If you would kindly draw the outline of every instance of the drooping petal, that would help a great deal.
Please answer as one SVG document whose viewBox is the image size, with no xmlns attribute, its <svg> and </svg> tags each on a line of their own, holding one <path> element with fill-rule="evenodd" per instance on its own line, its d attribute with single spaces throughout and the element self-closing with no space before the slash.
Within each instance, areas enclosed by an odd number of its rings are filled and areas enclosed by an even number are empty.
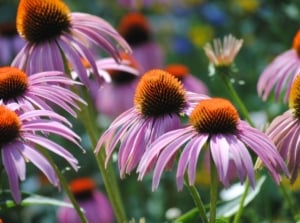
<svg viewBox="0 0 300 223">
<path fill-rule="evenodd" d="M 20 203 L 21 201 L 21 194 L 19 188 L 18 173 L 16 165 L 15 165 L 13 157 L 10 151 L 12 148 L 6 147 L 8 148 L 3 148 L 1 149 L 2 159 L 3 165 L 8 176 L 8 180 L 11 191 L 11 193 L 16 203 Z"/>
<path fill-rule="evenodd" d="M 33 110 L 29 111 L 19 115 L 20 120 L 25 121 L 25 120 L 28 121 L 33 120 L 37 117 L 46 117 L 57 120 L 61 122 L 66 124 L 71 127 L 72 125 L 67 118 L 64 117 L 57 113 L 51 111 L 45 110 Z"/>
<path fill-rule="evenodd" d="M 33 148 L 30 146 L 24 144 L 24 146 L 23 148 L 19 148 L 23 155 L 29 160 L 37 167 L 43 172 L 48 179 L 54 186 L 58 186 L 59 182 L 58 178 L 53 168 L 49 163 L 47 159 Z"/>
<path fill-rule="evenodd" d="M 125 173 L 129 173 L 136 167 L 144 152 L 146 147 L 144 137 L 145 137 L 145 133 L 147 130 L 143 124 L 144 123 L 140 123 L 131 128 L 121 145 L 119 151 L 119 163 L 120 175 L 124 177 Z"/>
<path fill-rule="evenodd" d="M 182 145 L 193 137 L 193 134 L 188 134 L 180 136 L 177 138 L 173 138 L 172 142 L 164 148 L 159 156 L 155 166 L 153 174 L 153 178 L 152 189 L 155 190 L 156 190 L 159 184 L 162 173 L 165 168 L 167 164 L 170 160 L 175 154 L 179 149 L 181 145 Z M 153 150 L 155 150 L 155 147 L 153 147 Z M 158 138 L 157 141 L 160 141 Z"/>
<path fill-rule="evenodd" d="M 57 41 L 62 50 L 67 57 L 69 61 L 72 65 L 74 70 L 75 70 L 83 84 L 85 84 L 86 86 L 90 86 L 89 85 L 90 80 L 88 78 L 87 71 L 85 67 L 83 66 L 80 55 L 76 51 L 69 43 L 65 38 L 62 37 L 57 40 Z"/>
<path fill-rule="evenodd" d="M 203 146 L 207 139 L 207 135 L 202 135 L 204 136 L 199 136 L 199 138 L 194 136 L 191 141 L 187 143 L 182 152 L 179 159 L 178 164 L 176 176 L 177 180 L 177 188 L 182 191 L 183 185 L 184 174 L 185 172 L 188 165 L 188 173 L 189 183 L 192 185 L 194 182 L 196 174 L 195 175 L 197 162 L 198 160 L 199 154 Z"/>
<path fill-rule="evenodd" d="M 198 161 L 199 155 L 201 151 L 202 148 L 207 141 L 209 137 L 209 135 L 207 134 L 201 134 L 201 136 L 198 136 L 197 145 L 195 143 L 193 150 L 191 150 L 191 156 L 189 162 L 188 171 L 189 179 L 189 183 L 192 184 L 195 182 L 196 173 L 196 169 Z"/>
<path fill-rule="evenodd" d="M 21 155 L 17 148 L 21 145 L 20 144 L 14 143 L 14 147 L 17 149 L 11 149 L 11 151 L 10 153 L 12 157 L 14 163 L 17 170 L 18 175 L 20 180 L 25 180 L 26 176 L 26 167 L 24 159 Z"/>
<path fill-rule="evenodd" d="M 38 131 L 50 133 L 54 133 L 55 134 L 63 137 L 66 139 L 67 139 L 80 147 L 76 139 L 80 139 L 74 132 L 65 126 L 58 122 L 49 120 L 46 120 L 42 123 L 38 121 L 36 122 L 32 121 L 29 123 L 25 123 L 22 127 L 22 131 Z"/>
<path fill-rule="evenodd" d="M 28 140 L 45 148 L 47 148 L 47 150 L 51 151 L 54 153 L 55 153 L 66 160 L 72 166 L 74 170 L 78 170 L 78 165 L 77 167 L 78 162 L 76 158 L 69 152 L 64 148 L 58 144 L 44 137 L 41 137 L 37 135 L 27 134 L 23 136 Z"/>
<path fill-rule="evenodd" d="M 193 129 L 190 127 L 186 127 L 188 128 L 175 130 L 174 131 L 163 134 L 163 135 L 149 146 L 146 151 L 141 160 L 137 169 L 137 172 L 139 172 L 139 177 L 140 181 L 144 176 L 149 166 L 152 162 L 153 160 L 157 158 L 157 157 L 163 149 L 175 139 L 192 131 Z"/>
<path fill-rule="evenodd" d="M 291 81 L 295 79 L 296 75 L 298 75 L 299 67 L 300 60 L 295 49 L 290 49 L 279 55 L 264 69 L 258 81 L 257 88 L 258 93 L 264 101 L 268 98 L 270 94 L 272 89 L 274 88 L 275 94 L 275 99 L 278 100 L 281 93 L 284 93 L 284 101 L 287 102 L 290 90 L 291 85 Z"/>
<path fill-rule="evenodd" d="M 217 134 L 211 136 L 210 144 L 210 148 L 211 154 L 216 166 L 220 181 L 224 183 L 225 183 L 226 179 L 226 175 L 228 170 L 229 162 L 229 144 L 226 138 L 226 134 Z M 229 185 L 224 185 L 227 186 Z"/>
<path fill-rule="evenodd" d="M 26 42 L 24 46 L 16 56 L 13 61 L 12 60 L 11 66 L 21 68 L 19 69 L 26 70 L 26 62 L 28 57 L 29 51 L 30 53 L 31 44 L 27 43 Z"/>
<path fill-rule="evenodd" d="M 238 170 L 241 169 L 241 171 L 246 170 L 244 171 L 248 176 L 249 180 L 252 187 L 253 189 L 255 186 L 255 177 L 253 164 L 252 159 L 245 145 L 235 137 L 233 138 L 234 142 L 230 144 L 232 152 L 234 150 L 235 150 L 239 157 L 236 157 L 235 162 L 236 166 Z M 242 178 L 240 178 L 240 179 L 243 184 L 244 179 L 243 178 L 244 174 L 241 174 Z M 239 159 L 240 159 L 242 166 L 237 166 L 239 163 L 240 162 L 236 160 Z"/>
<path fill-rule="evenodd" d="M 244 131 L 240 131 L 238 135 L 238 138 L 257 154 L 269 170 L 274 179 L 278 184 L 280 180 L 280 176 L 279 172 L 282 171 L 288 176 L 289 176 L 289 172 L 284 162 L 271 140 L 262 133 L 255 129 L 248 126 L 248 124 L 241 122 L 243 126 Z"/>
</svg>

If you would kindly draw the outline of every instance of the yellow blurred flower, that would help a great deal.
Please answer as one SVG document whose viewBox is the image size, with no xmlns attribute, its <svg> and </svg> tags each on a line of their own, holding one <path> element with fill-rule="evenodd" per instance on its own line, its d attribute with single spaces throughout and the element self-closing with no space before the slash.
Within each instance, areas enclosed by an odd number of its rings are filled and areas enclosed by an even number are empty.
<svg viewBox="0 0 300 223">
<path fill-rule="evenodd" d="M 197 171 L 196 180 L 196 185 L 199 185 L 203 187 L 209 187 L 210 185 L 210 173 L 209 169 L 202 168 Z"/>
<path fill-rule="evenodd" d="M 291 184 L 290 179 L 286 178 L 288 177 L 283 177 L 282 182 L 283 185 L 287 188 L 293 191 L 299 190 L 300 188 L 300 178 L 299 176 L 293 184 Z"/>
<path fill-rule="evenodd" d="M 192 26 L 190 30 L 189 31 L 188 35 L 192 43 L 197 47 L 203 47 L 204 44 L 212 39 L 214 35 L 214 30 L 211 26 L 205 25 L 199 25 L 195 26 Z"/>
<path fill-rule="evenodd" d="M 260 4 L 261 3 L 257 0 L 233 0 L 234 4 L 238 5 L 240 8 L 246 12 L 250 13 L 255 11 L 259 8 Z"/>
</svg>

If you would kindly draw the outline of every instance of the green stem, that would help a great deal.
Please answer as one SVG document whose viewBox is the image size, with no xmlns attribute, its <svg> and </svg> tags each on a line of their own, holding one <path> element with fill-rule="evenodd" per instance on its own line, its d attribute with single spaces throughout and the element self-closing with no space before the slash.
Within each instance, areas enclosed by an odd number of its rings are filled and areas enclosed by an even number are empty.
<svg viewBox="0 0 300 223">
<path fill-rule="evenodd" d="M 286 188 L 284 184 L 282 184 L 281 182 L 280 187 L 283 193 L 283 195 L 286 200 L 290 211 L 293 217 L 293 219 L 296 215 L 296 211 L 295 211 L 292 199 Z"/>
<path fill-rule="evenodd" d="M 62 173 L 58 168 L 52 158 L 45 149 L 39 148 L 39 151 L 43 154 L 55 171 L 55 172 L 57 175 L 61 184 L 72 204 L 80 219 L 82 223 L 88 223 L 88 222 L 85 215 L 80 207 L 77 202 L 74 196 L 69 187 L 68 183 Z"/>
<path fill-rule="evenodd" d="M 210 163 L 211 179 L 210 196 L 210 223 L 215 223 L 216 217 L 216 213 L 217 195 L 217 188 L 218 184 L 217 175 L 217 170 L 212 158 L 211 157 Z"/>
<path fill-rule="evenodd" d="M 105 162 L 105 157 L 104 150 L 102 149 L 96 157 L 97 162 L 107 193 L 108 197 L 113 208 L 118 223 L 122 223 L 127 222 L 125 211 L 116 177 L 112 165 L 108 163 L 107 167 L 104 166 Z M 82 97 L 88 104 L 88 106 L 80 104 L 80 112 L 78 112 L 78 115 L 81 120 L 82 124 L 84 125 L 90 140 L 92 148 L 95 148 L 97 144 L 97 141 L 101 133 L 96 124 L 97 116 L 96 110 L 94 104 L 88 91 L 86 87 L 73 87 L 72 90 L 78 95 Z M 67 60 L 61 48 L 61 54 L 64 59 L 65 72 L 71 76 L 71 72 L 69 68 Z"/>
<path fill-rule="evenodd" d="M 254 124 L 249 115 L 249 113 L 246 107 L 234 88 L 231 82 L 227 79 L 225 75 L 221 75 L 221 76 L 226 87 L 229 92 L 239 107 L 241 111 L 245 118 L 251 126 L 254 126 Z M 239 223 L 239 221 L 243 211 L 244 205 L 245 200 L 249 190 L 249 181 L 247 178 L 245 185 L 245 190 L 242 197 L 240 204 L 239 209 L 234 219 L 234 223 Z"/>
<path fill-rule="evenodd" d="M 240 220 L 244 207 L 245 200 L 247 196 L 250 186 L 249 180 L 247 179 L 245 183 L 245 189 L 241 199 L 240 204 L 238 211 L 235 216 L 233 223 L 239 223 L 240 221 Z"/>
<path fill-rule="evenodd" d="M 203 203 L 199 193 L 198 192 L 196 187 L 188 183 L 187 175 L 185 175 L 185 183 L 193 199 L 195 204 L 198 209 L 200 216 L 201 220 L 202 218 L 203 223 L 208 223 L 208 219 L 206 213 L 205 207 Z"/>
<path fill-rule="evenodd" d="M 253 126 L 254 126 L 254 124 L 250 117 L 247 109 L 243 102 L 240 98 L 233 86 L 231 82 L 227 79 L 225 75 L 219 75 L 221 76 L 224 83 L 227 89 L 239 107 L 246 120 Z"/>
<path fill-rule="evenodd" d="M 105 150 L 102 148 L 96 156 L 97 163 L 102 176 L 106 191 L 114 211 L 118 223 L 123 223 L 127 221 L 127 219 L 120 192 L 116 177 L 115 171 L 110 163 L 105 168 Z M 78 115 L 84 125 L 91 142 L 92 148 L 96 147 L 98 139 L 100 136 L 100 132 L 96 125 L 96 121 L 97 115 L 90 97 L 88 93 L 82 89 L 80 93 L 84 98 L 88 104 L 88 106 L 81 106 L 81 110 Z"/>
</svg>

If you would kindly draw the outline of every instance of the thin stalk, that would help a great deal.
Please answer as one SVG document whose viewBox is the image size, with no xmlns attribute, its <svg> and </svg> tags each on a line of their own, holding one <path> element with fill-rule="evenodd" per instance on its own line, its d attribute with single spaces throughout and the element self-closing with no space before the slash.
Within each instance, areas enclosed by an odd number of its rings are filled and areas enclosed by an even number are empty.
<svg viewBox="0 0 300 223">
<path fill-rule="evenodd" d="M 213 160 L 211 157 L 210 163 L 211 179 L 210 196 L 210 223 L 215 223 L 216 217 L 216 213 L 217 195 L 217 189 L 218 183 L 217 176 L 217 172 L 215 164 L 213 161 Z"/>
<path fill-rule="evenodd" d="M 107 194 L 115 214 L 118 223 L 122 223 L 127 222 L 127 219 L 119 188 L 114 171 L 112 165 L 108 163 L 107 167 L 104 166 L 105 162 L 105 156 L 104 151 L 102 148 L 98 155 L 95 155 L 100 172 L 104 183 Z M 84 125 L 90 140 L 92 148 L 95 148 L 97 144 L 97 141 L 101 133 L 99 129 L 96 125 L 97 115 L 95 107 L 93 102 L 91 98 L 91 94 L 88 93 L 87 87 L 73 87 L 72 90 L 84 99 L 88 104 L 88 106 L 80 104 L 80 112 L 78 112 L 78 116 L 82 123 Z M 71 78 L 71 72 L 68 65 L 67 59 L 62 49 L 61 50 L 61 54 L 64 60 L 65 71 Z"/>
<path fill-rule="evenodd" d="M 281 183 L 280 186 L 281 189 L 284 197 L 286 200 L 290 211 L 293 217 L 294 219 L 296 215 L 296 211 L 295 211 L 292 198 L 288 192 L 284 184 Z"/>
<path fill-rule="evenodd" d="M 245 118 L 251 126 L 254 126 L 254 124 L 249 115 L 249 113 L 245 105 L 237 93 L 232 84 L 224 75 L 221 75 L 223 82 L 225 85 L 227 89 L 239 107 L 241 111 Z M 235 216 L 233 223 L 239 223 L 239 221 L 243 211 L 244 205 L 245 200 L 249 190 L 249 180 L 247 179 L 245 183 L 245 190 L 242 196 L 242 198 L 240 204 L 239 209 L 236 215 Z"/>
<path fill-rule="evenodd" d="M 242 197 L 238 211 L 235 216 L 234 219 L 233 223 L 238 223 L 240 222 L 240 218 L 241 218 L 244 207 L 245 200 L 247 196 L 250 186 L 249 180 L 247 179 L 245 183 L 245 189 L 243 194 Z"/>
<path fill-rule="evenodd" d="M 59 179 L 60 183 L 62 187 L 65 191 L 72 204 L 80 219 L 82 223 L 88 223 L 88 222 L 85 215 L 80 207 L 77 202 L 73 194 L 70 190 L 68 183 L 62 173 L 58 168 L 52 158 L 45 149 L 39 148 L 38 148 L 41 153 L 43 154 L 55 171 Z"/>
<path fill-rule="evenodd" d="M 105 150 L 101 149 L 98 154 L 95 155 L 97 162 L 98 167 L 101 173 L 102 178 L 107 192 L 108 197 L 113 208 L 118 223 L 123 223 L 127 221 L 127 219 L 119 188 L 116 179 L 116 175 L 112 166 L 109 162 L 106 168 L 105 165 Z M 88 104 L 88 106 L 81 106 L 81 110 L 78 115 L 84 125 L 91 142 L 92 148 L 96 147 L 98 139 L 100 136 L 100 131 L 95 124 L 97 117 L 93 104 L 90 97 L 88 93 L 82 89 L 80 93 L 84 98 Z"/>
<path fill-rule="evenodd" d="M 198 209 L 200 216 L 200 217 L 203 222 L 204 223 L 208 223 L 208 219 L 206 213 L 205 207 L 199 194 L 197 189 L 194 185 L 190 185 L 188 182 L 187 176 L 185 174 L 185 183 L 193 199 L 195 204 Z"/>
<path fill-rule="evenodd" d="M 225 85 L 230 94 L 237 104 L 239 106 L 240 110 L 247 121 L 253 126 L 254 126 L 254 124 L 249 115 L 249 113 L 246 107 L 243 102 L 240 98 L 233 86 L 231 82 L 225 77 L 227 76 L 221 75 L 223 82 Z"/>
</svg>

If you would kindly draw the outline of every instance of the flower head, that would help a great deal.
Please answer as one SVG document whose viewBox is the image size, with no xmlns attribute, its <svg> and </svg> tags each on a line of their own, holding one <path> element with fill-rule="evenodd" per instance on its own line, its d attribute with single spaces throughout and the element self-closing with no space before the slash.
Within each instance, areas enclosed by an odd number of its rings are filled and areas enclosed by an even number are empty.
<svg viewBox="0 0 300 223">
<path fill-rule="evenodd" d="M 297 177 L 300 164 L 299 136 L 300 130 L 300 76 L 297 76 L 291 88 L 289 102 L 290 109 L 281 115 L 276 117 L 271 123 L 269 127 L 267 128 L 266 133 L 272 140 L 276 146 L 281 155 L 287 162 L 288 168 L 291 173 L 291 182 L 294 183 Z"/>
<path fill-rule="evenodd" d="M 191 113 L 189 126 L 181 129 L 171 131 L 157 138 L 149 147 L 142 157 L 138 167 L 139 179 L 142 179 L 155 160 L 157 160 L 155 166 L 153 176 L 153 189 L 157 188 L 162 174 L 167 165 L 181 148 L 184 147 L 179 158 L 176 177 L 178 189 L 182 189 L 185 171 L 187 171 L 189 183 L 194 185 L 196 174 L 196 170 L 197 162 L 200 152 L 206 149 L 206 145 L 208 145 L 208 150 L 217 169 L 219 179 L 225 186 L 229 186 L 229 181 L 234 171 L 242 182 L 248 177 L 253 188 L 255 181 L 253 163 L 248 148 L 255 152 L 265 164 L 276 182 L 278 183 L 280 179 L 279 171 L 283 170 L 287 175 L 287 170 L 284 162 L 277 151 L 274 145 L 267 136 L 252 127 L 247 123 L 239 119 L 238 112 L 228 100 L 220 98 L 210 98 L 212 99 L 201 100 Z"/>
<path fill-rule="evenodd" d="M 13 103 L 5 105 L 1 103 L 0 108 L 0 141 L 2 161 L 3 165 L 8 177 L 9 184 L 13 198 L 18 204 L 21 200 L 21 195 L 19 189 L 19 180 L 25 180 L 26 176 L 26 162 L 30 162 L 40 169 L 54 186 L 59 186 L 59 181 L 53 168 L 47 159 L 36 146 L 40 146 L 50 151 L 55 153 L 63 158 L 77 171 L 77 161 L 72 154 L 56 143 L 42 134 L 49 134 L 51 133 L 62 137 L 70 141 L 79 146 L 78 141 L 79 137 L 64 124 L 70 125 L 70 123 L 63 117 L 51 111 L 43 110 L 35 110 L 22 112 L 27 109 L 21 109 L 20 105 Z"/>
<path fill-rule="evenodd" d="M 184 90 L 180 82 L 173 76 L 166 71 L 155 69 L 147 72 L 143 75 L 137 86 L 134 98 L 134 107 L 124 112 L 115 119 L 110 126 L 104 133 L 99 140 L 95 150 L 97 153 L 104 144 L 107 157 L 106 161 L 107 163 L 120 140 L 120 146 L 118 156 L 118 161 L 121 177 L 131 172 L 137 165 L 148 144 L 152 142 L 163 133 L 180 127 L 180 114 L 189 112 L 191 107 L 201 99 L 207 96 L 188 93 Z"/>
<path fill-rule="evenodd" d="M 77 101 L 83 103 L 85 102 L 78 96 L 66 87 L 74 85 L 78 83 L 66 77 L 62 72 L 54 71 L 50 71 L 33 74 L 31 76 L 27 76 L 26 73 L 19 69 L 18 68 L 6 66 L 7 67 L 0 67 L 0 99 L 5 103 L 12 102 L 16 102 L 31 105 L 35 108 L 50 110 L 54 109 L 50 106 L 56 105 L 68 112 L 74 116 L 76 116 L 76 112 L 72 108 L 79 108 L 76 104 Z"/>
<path fill-rule="evenodd" d="M 111 60 L 105 59 L 101 60 L 97 63 L 98 67 L 107 72 L 109 76 L 109 80 L 96 90 L 95 101 L 96 107 L 99 112 L 109 117 L 115 118 L 116 117 L 125 111 L 133 107 L 133 100 L 136 87 L 142 73 L 141 69 L 139 65 L 135 59 L 130 55 L 126 54 L 122 54 L 122 61 L 118 64 Z"/>
<path fill-rule="evenodd" d="M 300 29 L 294 37 L 292 48 L 280 54 L 276 57 L 274 59 L 263 71 L 260 76 L 257 85 L 257 91 L 260 97 L 265 101 L 270 95 L 273 88 L 274 90 L 275 101 L 279 101 L 281 98 L 283 95 L 283 101 L 287 102 L 289 98 L 290 92 L 291 87 L 295 78 L 300 72 Z"/>
<path fill-rule="evenodd" d="M 185 89 L 192 92 L 203 94 L 208 94 L 208 90 L 204 83 L 200 80 L 191 74 L 189 68 L 186 66 L 182 64 L 169 64 L 169 65 L 165 67 L 165 70 L 176 77 L 177 78 L 182 82 Z"/>
<path fill-rule="evenodd" d="M 151 40 L 152 38 L 151 28 L 149 23 L 147 19 L 143 14 L 137 12 L 133 12 L 125 15 L 121 20 L 118 29 L 120 33 L 128 43 L 132 46 L 137 46 L 141 44 L 143 44 Z"/>
<path fill-rule="evenodd" d="M 120 33 L 129 44 L 132 48 L 133 52 L 133 57 L 141 66 L 143 72 L 147 72 L 148 70 L 153 69 L 162 68 L 164 64 L 164 54 L 161 48 L 153 39 L 153 34 L 151 25 L 148 20 L 146 16 L 140 13 L 136 12 L 132 12 L 125 15 L 121 20 L 119 24 L 119 28 L 118 29 Z"/>
<path fill-rule="evenodd" d="M 213 47 L 210 43 L 208 43 L 204 46 L 204 50 L 206 54 L 209 59 L 210 63 L 214 65 L 215 67 L 222 66 L 228 67 L 232 65 L 237 54 L 242 46 L 244 40 L 240 39 L 236 39 L 235 37 L 230 34 L 230 35 L 224 37 L 223 44 L 221 39 L 214 39 L 213 43 Z"/>
<path fill-rule="evenodd" d="M 120 48 L 126 51 L 130 51 L 130 48 L 124 40 L 111 25 L 101 18 L 89 14 L 81 13 L 72 13 L 66 5 L 60 0 L 21 0 L 18 7 L 17 16 L 17 29 L 20 35 L 26 40 L 26 44 L 13 61 L 12 65 L 24 70 L 29 74 L 51 70 L 65 71 L 65 66 L 66 62 L 71 63 L 73 69 L 77 72 L 80 79 L 84 84 L 88 83 L 87 72 L 81 60 L 83 58 L 89 63 L 97 80 L 102 83 L 102 78 L 98 73 L 92 51 L 89 48 L 97 46 L 105 50 L 117 60 L 120 60 L 119 52 Z"/>
<path fill-rule="evenodd" d="M 94 181 L 90 178 L 84 178 L 78 178 L 71 181 L 70 185 L 70 189 L 73 193 L 78 203 L 85 213 L 85 215 L 89 223 L 114 223 L 114 216 L 112 208 L 108 200 L 104 194 L 97 189 Z M 68 223 L 70 222 L 75 223 L 79 223 L 81 222 L 76 211 L 72 208 L 65 207 L 61 207 L 58 211 L 57 219 L 59 223 Z"/>
</svg>

